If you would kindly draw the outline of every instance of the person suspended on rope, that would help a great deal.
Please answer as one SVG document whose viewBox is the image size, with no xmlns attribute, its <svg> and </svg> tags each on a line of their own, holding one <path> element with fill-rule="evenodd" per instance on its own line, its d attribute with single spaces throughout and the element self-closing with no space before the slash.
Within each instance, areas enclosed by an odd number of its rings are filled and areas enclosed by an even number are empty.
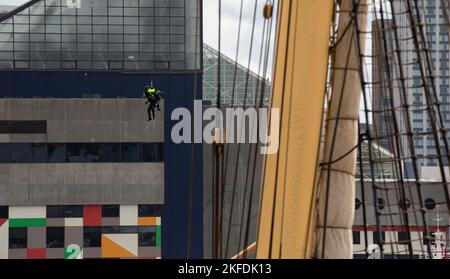
<svg viewBox="0 0 450 279">
<path fill-rule="evenodd" d="M 145 86 L 144 91 L 143 98 L 144 96 L 147 100 L 146 104 L 148 104 L 148 110 L 147 108 L 148 116 L 148 121 L 155 119 L 155 108 L 157 108 L 159 112 L 160 111 L 161 111 L 159 104 L 160 99 L 161 101 L 162 95 L 161 97 L 162 92 L 161 91 L 154 88 L 153 83 L 152 81 L 149 86 Z"/>
<path fill-rule="evenodd" d="M 156 90 L 153 85 L 153 82 L 151 82 L 150 86 L 145 86 L 144 91 L 143 97 L 145 97 L 147 101 L 146 100 L 146 104 L 148 104 L 147 112 L 148 114 L 148 121 L 155 119 L 155 115 L 156 99 Z"/>
</svg>

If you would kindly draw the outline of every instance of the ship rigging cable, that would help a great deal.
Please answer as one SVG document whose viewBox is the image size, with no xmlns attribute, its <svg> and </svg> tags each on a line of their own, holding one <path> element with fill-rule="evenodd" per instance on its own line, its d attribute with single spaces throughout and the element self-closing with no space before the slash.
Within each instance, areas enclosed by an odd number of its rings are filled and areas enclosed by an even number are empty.
<svg viewBox="0 0 450 279">
<path fill-rule="evenodd" d="M 434 256 L 431 246 L 434 232 L 440 228 L 431 225 L 430 205 L 424 196 L 429 183 L 421 178 L 421 166 L 428 163 L 436 165 L 440 175 L 432 191 L 441 191 L 440 198 L 433 203 L 440 206 L 439 212 L 449 215 L 450 197 L 447 172 L 450 159 L 448 131 L 450 101 L 437 89 L 437 81 L 448 79 L 447 75 L 435 69 L 435 53 L 430 48 L 428 35 L 430 28 L 425 16 L 426 0 L 335 0 L 328 57 L 328 64 L 322 127 L 328 134 L 322 135 L 320 159 L 317 165 L 321 174 L 317 176 L 313 199 L 319 200 L 311 212 L 298 212 L 311 217 L 307 221 L 314 229 L 309 238 L 314 239 L 313 256 L 320 258 L 330 257 L 327 251 L 336 241 L 334 232 L 343 229 L 350 239 L 351 227 L 335 225 L 336 190 L 331 172 L 339 172 L 354 175 L 339 168 L 339 164 L 351 157 L 355 159 L 356 184 L 348 193 L 350 197 L 356 193 L 354 212 L 360 212 L 353 224 L 353 232 L 361 238 L 362 244 L 353 253 L 373 257 L 369 244 L 372 233 L 373 243 L 379 246 L 379 257 L 416 257 L 420 255 L 430 258 Z M 268 156 L 258 155 L 259 144 L 230 144 L 217 142 L 213 145 L 211 196 L 212 201 L 211 258 L 228 258 L 234 254 L 243 259 L 256 247 L 254 229 L 261 220 L 255 207 L 263 189 L 260 177 L 264 177 Z M 252 12 L 248 66 L 243 83 L 244 92 L 242 100 L 238 100 L 238 60 L 244 51 L 241 47 L 245 0 L 240 1 L 236 49 L 230 103 L 225 99 L 221 82 L 225 82 L 225 65 L 221 64 L 222 1 L 218 0 L 219 6 L 219 33 L 217 85 L 217 109 L 224 105 L 261 108 L 266 106 L 265 95 L 272 48 L 275 44 L 272 39 L 272 17 L 266 17 L 259 27 L 257 21 L 261 1 L 255 0 Z M 287 164 L 287 157 L 274 156 L 275 163 L 274 178 L 275 184 L 270 194 L 273 198 L 268 243 L 268 258 L 281 258 L 289 245 L 273 235 L 286 232 L 285 222 L 277 222 L 278 218 L 284 219 L 286 210 L 286 180 L 281 179 L 288 174 L 277 167 Z M 278 1 L 263 1 L 274 10 L 286 9 L 290 11 L 286 27 L 288 33 L 298 31 L 289 29 L 298 21 L 298 6 L 294 0 Z M 344 108 L 355 86 L 352 82 L 357 82 L 362 100 L 358 117 L 348 117 Z M 358 126 L 353 144 L 343 148 L 340 144 L 340 123 Z M 286 135 L 279 126 L 280 142 L 290 133 L 291 121 L 282 118 L 290 116 L 295 109 L 290 103 L 282 109 L 280 123 L 285 123 Z M 252 60 L 259 51 L 256 88 L 250 89 L 249 80 Z M 276 46 L 285 52 L 285 61 L 294 42 L 289 36 Z M 448 1 L 441 0 L 441 9 L 446 22 L 447 36 L 450 32 Z M 290 88 L 293 81 L 284 76 L 269 87 Z M 277 92 L 283 106 L 290 97 L 291 93 Z M 371 52 L 365 48 L 366 37 L 370 37 L 372 44 Z M 294 65 L 284 62 L 284 72 L 293 71 Z M 417 125 L 419 117 L 427 117 L 426 126 Z M 425 153 L 417 142 L 426 143 L 430 150 Z M 365 15 L 374 21 L 368 26 L 364 19 Z M 268 107 L 273 107 L 274 97 L 272 93 Z M 275 214 L 276 203 L 280 203 L 279 211 Z M 330 146 L 324 151 L 327 138 Z M 263 29 L 260 38 L 257 27 Z M 278 31 L 275 40 L 280 41 Z M 306 257 L 309 253 L 300 251 Z"/>
</svg>

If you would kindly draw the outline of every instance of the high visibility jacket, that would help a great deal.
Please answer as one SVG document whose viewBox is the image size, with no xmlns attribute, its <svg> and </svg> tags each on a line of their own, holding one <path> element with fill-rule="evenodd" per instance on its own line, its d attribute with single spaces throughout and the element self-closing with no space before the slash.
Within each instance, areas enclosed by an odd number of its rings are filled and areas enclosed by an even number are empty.
<svg viewBox="0 0 450 279">
<path fill-rule="evenodd" d="M 145 93 L 146 98 L 147 97 L 150 97 L 154 95 L 156 93 L 156 89 L 152 88 L 148 88 Z"/>
</svg>

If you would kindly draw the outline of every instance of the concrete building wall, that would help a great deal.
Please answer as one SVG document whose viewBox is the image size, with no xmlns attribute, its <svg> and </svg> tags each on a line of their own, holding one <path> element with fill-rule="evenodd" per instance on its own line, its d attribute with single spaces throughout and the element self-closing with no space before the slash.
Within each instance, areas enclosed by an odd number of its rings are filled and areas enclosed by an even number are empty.
<svg viewBox="0 0 450 279">
<path fill-rule="evenodd" d="M 394 254 L 400 257 L 409 258 L 408 242 L 411 241 L 414 257 L 418 258 L 426 254 L 427 250 L 425 228 L 423 218 L 421 212 L 422 207 L 419 201 L 418 191 L 416 183 L 412 180 L 403 182 L 403 187 L 399 182 L 387 181 L 379 181 L 377 185 L 390 191 L 377 190 L 378 207 L 379 218 L 380 230 L 385 242 L 383 246 L 385 257 L 392 257 Z M 362 203 L 366 203 L 367 245 L 376 244 L 378 235 L 372 188 L 372 183 L 366 180 L 365 189 L 365 200 L 363 200 L 360 181 L 356 182 L 356 196 L 357 202 L 353 232 L 354 240 L 354 254 L 356 258 L 365 258 L 366 250 L 365 228 L 364 215 Z M 439 231 L 443 232 L 443 241 L 449 241 L 449 228 L 450 222 L 448 215 L 444 190 L 442 182 L 424 181 L 420 181 L 420 187 L 424 204 L 425 221 L 430 235 L 429 237 L 433 237 L 439 226 Z M 411 232 L 411 239 L 404 239 L 407 235 L 408 227 Z M 406 203 L 402 203 L 402 187 L 404 190 Z M 407 214 L 401 214 L 402 208 L 407 210 Z M 434 244 L 431 242 L 431 249 L 435 249 Z M 437 223 L 438 214 L 440 219 Z"/>
<path fill-rule="evenodd" d="M 0 189 L 3 194 L 0 198 L 0 204 L 6 205 L 55 204 L 83 204 L 90 203 L 99 204 L 118 203 L 122 204 L 155 203 L 164 203 L 164 163 L 123 163 L 71 163 L 41 164 L 37 163 L 29 164 L 0 164 Z M 164 131 L 163 112 L 158 112 L 158 117 L 156 121 L 147 122 L 145 101 L 141 99 L 0 99 L 0 120 L 47 120 L 47 134 L 0 134 L 0 142 L 37 142 L 41 143 L 50 142 L 158 142 L 164 142 Z"/>
<path fill-rule="evenodd" d="M 442 180 L 442 176 L 440 170 L 441 170 L 440 167 L 436 167 L 424 166 L 425 167 L 421 167 L 421 179 L 434 181 L 438 181 Z M 445 175 L 448 182 L 450 178 L 450 172 L 448 167 L 445 167 L 444 169 L 445 171 Z"/>
<path fill-rule="evenodd" d="M 131 164 L 121 163 L 63 163 L 61 164 L 0 164 L 0 205 L 45 205 L 96 204 L 164 204 L 164 163 L 135 163 Z"/>
<path fill-rule="evenodd" d="M 151 122 L 147 121 L 147 111 L 144 99 L 108 99 L 104 98 L 92 99 L 56 99 L 52 98 L 38 99 L 7 99 L 0 99 L 0 120 L 47 120 L 47 134 L 0 134 L 0 142 L 164 142 L 164 119 L 163 112 L 157 111 L 156 120 Z M 164 107 L 164 101 L 161 106 Z"/>
<path fill-rule="evenodd" d="M 380 223 L 383 226 L 397 226 L 406 225 L 406 219 L 399 214 L 402 197 L 401 189 L 402 189 L 400 182 L 383 182 L 381 181 L 376 183 L 380 189 L 377 191 L 377 198 L 381 199 L 379 203 Z M 439 212 L 444 216 L 448 216 L 445 195 L 442 182 L 421 181 L 422 200 L 427 208 L 425 212 L 426 220 L 428 226 L 436 226 L 436 216 L 439 204 Z M 421 207 L 419 200 L 418 192 L 416 183 L 412 180 L 404 182 L 403 186 L 405 195 L 406 207 L 408 211 L 409 223 L 412 226 L 423 226 L 423 222 L 420 211 Z M 371 181 L 365 181 L 365 196 L 367 224 L 375 227 L 376 223 L 374 205 L 374 200 Z M 358 226 L 364 225 L 362 205 L 356 208 L 354 225 Z M 360 183 L 358 180 L 355 187 L 357 201 L 362 203 L 364 201 L 362 195 Z M 450 224 L 448 218 L 443 218 L 439 225 L 446 226 Z M 380 188 L 388 189 L 388 192 Z"/>
</svg>

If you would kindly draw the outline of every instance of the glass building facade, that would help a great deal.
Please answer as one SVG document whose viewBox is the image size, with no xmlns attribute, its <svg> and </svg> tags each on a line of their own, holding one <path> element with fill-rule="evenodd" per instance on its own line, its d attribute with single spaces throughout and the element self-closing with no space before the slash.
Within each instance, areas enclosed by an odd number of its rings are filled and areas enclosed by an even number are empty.
<svg viewBox="0 0 450 279">
<path fill-rule="evenodd" d="M 247 106 L 259 106 L 261 93 L 263 90 L 263 104 L 268 106 L 270 91 L 270 82 L 257 74 L 239 64 L 222 54 L 221 55 L 215 50 L 207 45 L 203 45 L 203 67 L 204 71 L 203 80 L 203 99 L 209 102 L 213 105 L 217 104 L 218 80 L 218 72 L 219 58 L 221 67 L 220 71 L 221 87 L 221 101 L 222 105 Z"/>
<path fill-rule="evenodd" d="M 433 1 L 427 0 L 422 3 L 426 25 L 426 35 L 428 40 L 427 45 L 430 50 L 430 58 L 435 71 L 436 79 L 435 85 L 436 93 L 439 99 L 442 103 L 441 109 L 444 125 L 446 128 L 450 126 L 449 103 L 449 96 L 450 92 L 449 87 L 449 43 L 448 28 L 445 23 L 443 12 L 444 7 L 441 6 L 442 1 Z M 436 159 L 437 153 L 433 136 L 428 136 L 416 139 L 416 144 L 421 150 L 430 157 L 424 164 L 428 166 L 438 166 L 438 160 Z M 430 121 L 426 112 L 414 112 L 413 119 L 415 128 L 428 131 L 432 130 Z M 414 91 L 412 97 L 414 102 L 420 105 L 427 104 L 422 92 Z M 413 69 L 414 77 L 414 83 L 417 84 L 420 76 L 420 68 L 416 64 Z M 441 152 L 445 153 L 444 143 L 441 139 Z M 444 164 L 448 164 L 445 155 L 443 159 Z"/>
<path fill-rule="evenodd" d="M 430 59 L 435 77 L 434 90 L 430 85 L 430 91 L 435 92 L 441 104 L 442 120 L 445 128 L 449 127 L 450 123 L 450 113 L 449 98 L 450 94 L 449 75 L 449 39 L 448 30 L 443 12 L 446 8 L 441 6 L 441 1 L 429 0 L 417 2 L 427 42 L 427 57 L 424 50 L 421 52 L 423 63 L 426 57 Z M 408 102 L 413 105 L 414 110 L 411 114 L 411 126 L 414 132 L 419 133 L 431 133 L 432 127 L 428 114 L 425 108 L 427 104 L 424 92 L 420 66 L 414 44 L 411 36 L 411 32 L 407 27 L 410 23 L 407 12 L 408 8 L 402 1 L 397 1 L 393 4 L 396 9 L 397 24 L 400 26 L 406 26 L 399 29 L 400 43 L 400 47 L 404 53 L 402 56 L 404 63 L 404 74 L 408 78 L 407 85 Z M 414 137 L 414 144 L 416 152 L 423 166 L 437 166 L 438 164 L 436 147 L 433 135 L 418 135 Z M 446 152 L 441 139 L 441 150 L 443 154 Z M 447 159 L 443 155 L 443 160 L 444 164 L 448 164 Z"/>
<path fill-rule="evenodd" d="M 394 35 L 392 31 L 392 20 L 384 20 L 384 23 L 380 20 L 374 20 L 372 23 L 372 52 L 373 56 L 372 61 L 372 107 L 374 111 L 373 116 L 373 132 L 376 137 L 381 137 L 376 141 L 379 145 L 390 152 L 394 152 L 394 146 L 387 136 L 393 133 L 393 129 L 392 124 L 395 119 L 391 111 L 385 111 L 385 108 L 390 107 L 392 103 L 399 102 L 390 94 L 389 87 L 390 83 L 389 74 L 393 72 L 394 68 L 392 65 L 394 63 L 393 48 Z M 399 99 L 398 93 L 395 98 Z M 386 47 L 384 44 L 386 42 Z M 386 56 L 388 60 L 386 61 Z"/>
<path fill-rule="evenodd" d="M 163 162 L 163 143 L 82 143 L 78 142 L 76 143 L 0 143 L 0 163 L 71 163 L 127 163 L 150 162 Z"/>
<path fill-rule="evenodd" d="M 181 0 L 41 0 L 32 1 L 9 14 L 3 15 L 0 26 L 0 69 L 63 70 L 196 70 L 201 69 L 200 44 L 200 1 Z"/>
</svg>

